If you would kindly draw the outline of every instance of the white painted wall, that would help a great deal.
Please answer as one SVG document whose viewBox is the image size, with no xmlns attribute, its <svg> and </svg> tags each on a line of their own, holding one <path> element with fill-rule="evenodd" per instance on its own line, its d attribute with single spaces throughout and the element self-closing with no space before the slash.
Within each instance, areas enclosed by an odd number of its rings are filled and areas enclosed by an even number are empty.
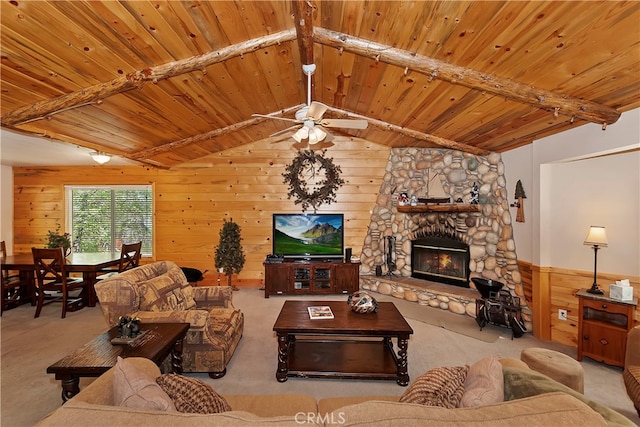
<svg viewBox="0 0 640 427">
<path fill-rule="evenodd" d="M 532 184 L 533 174 L 532 170 L 533 166 L 532 160 L 533 144 L 529 145 L 502 153 L 503 162 L 505 166 L 505 178 L 507 182 L 507 194 L 510 205 L 515 201 L 515 189 L 517 181 L 520 180 L 523 186 L 527 198 L 523 200 L 525 221 L 524 223 L 516 222 L 517 209 L 513 207 L 510 210 L 512 221 L 514 240 L 516 244 L 516 253 L 519 260 L 528 261 L 532 261 L 533 240 L 531 223 L 538 219 L 534 217 L 533 206 L 534 188 Z"/>
<path fill-rule="evenodd" d="M 625 153 L 558 164 L 551 164 L 549 170 L 551 184 L 549 198 L 551 215 L 548 216 L 548 231 L 551 237 L 548 247 L 550 265 L 557 265 L 572 269 L 592 271 L 594 263 L 593 249 L 583 244 L 590 225 L 605 226 L 609 245 L 598 252 L 598 271 L 640 276 L 640 193 L 639 189 L 640 151 Z"/>
<path fill-rule="evenodd" d="M 526 194 L 524 224 L 515 222 L 515 209 L 512 208 L 515 240 L 519 259 L 540 266 L 553 266 L 588 271 L 593 269 L 593 250 L 583 244 L 589 224 L 606 226 L 610 245 L 598 253 L 598 271 L 619 274 L 640 275 L 640 108 L 623 114 L 619 121 L 603 131 L 599 125 L 591 124 L 539 140 L 530 145 L 503 153 L 509 196 L 513 197 L 516 181 L 521 178 Z"/>
</svg>

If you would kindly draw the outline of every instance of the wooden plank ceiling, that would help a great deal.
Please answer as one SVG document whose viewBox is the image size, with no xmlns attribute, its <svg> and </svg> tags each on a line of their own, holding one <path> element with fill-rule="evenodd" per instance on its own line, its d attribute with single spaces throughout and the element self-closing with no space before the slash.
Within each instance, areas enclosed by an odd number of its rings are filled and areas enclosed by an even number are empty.
<svg viewBox="0 0 640 427">
<path fill-rule="evenodd" d="M 477 154 L 506 151 L 589 121 L 613 127 L 621 112 L 640 106 L 640 2 L 445 1 L 437 2 L 349 1 L 35 1 L 14 0 L 1 2 L 1 117 L 2 127 L 65 141 L 160 167 L 170 167 L 266 137 L 293 124 L 286 121 L 253 117 L 253 112 L 291 118 L 306 102 L 306 78 L 301 64 L 314 62 L 318 68 L 312 78 L 312 99 L 330 106 L 324 118 L 365 118 L 370 122 L 366 130 L 331 128 L 333 135 L 359 137 L 384 146 L 454 147 Z M 296 127 L 276 137 L 291 138 Z"/>
</svg>

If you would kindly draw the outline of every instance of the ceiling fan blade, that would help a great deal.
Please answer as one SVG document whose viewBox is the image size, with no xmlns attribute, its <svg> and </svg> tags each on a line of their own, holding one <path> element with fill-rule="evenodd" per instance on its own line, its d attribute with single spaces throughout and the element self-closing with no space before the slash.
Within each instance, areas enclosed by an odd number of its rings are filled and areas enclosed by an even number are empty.
<svg viewBox="0 0 640 427">
<path fill-rule="evenodd" d="M 284 129 L 276 132 L 268 136 L 270 137 L 274 137 L 280 135 L 298 127 L 298 125 L 293 125 L 295 126 L 291 126 Z"/>
<path fill-rule="evenodd" d="M 311 120 L 316 121 L 320 120 L 325 112 L 327 111 L 328 107 L 325 105 L 321 103 L 314 101 L 310 104 L 307 114 L 307 118 Z"/>
<path fill-rule="evenodd" d="M 345 119 L 323 119 L 318 123 L 327 127 L 334 127 L 354 129 L 365 129 L 369 126 L 367 120 Z"/>
<path fill-rule="evenodd" d="M 294 119 L 282 117 L 272 116 L 268 115 L 256 114 L 252 114 L 253 117 L 260 117 L 270 119 L 274 119 L 279 120 L 288 121 L 296 123 L 301 123 L 301 121 Z"/>
</svg>

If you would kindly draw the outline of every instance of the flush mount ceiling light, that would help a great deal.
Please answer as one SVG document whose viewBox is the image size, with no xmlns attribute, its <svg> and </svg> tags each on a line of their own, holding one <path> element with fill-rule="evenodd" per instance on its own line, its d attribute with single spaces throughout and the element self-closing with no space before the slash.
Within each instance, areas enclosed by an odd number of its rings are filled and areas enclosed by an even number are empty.
<svg viewBox="0 0 640 427">
<path fill-rule="evenodd" d="M 89 153 L 93 160 L 100 164 L 104 164 L 111 160 L 111 155 L 102 152 L 96 151 L 94 152 Z"/>
</svg>

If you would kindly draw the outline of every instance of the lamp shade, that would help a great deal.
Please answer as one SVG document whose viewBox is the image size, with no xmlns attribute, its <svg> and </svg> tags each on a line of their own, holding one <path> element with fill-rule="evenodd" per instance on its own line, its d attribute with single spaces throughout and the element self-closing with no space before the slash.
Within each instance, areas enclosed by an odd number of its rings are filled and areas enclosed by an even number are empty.
<svg viewBox="0 0 640 427">
<path fill-rule="evenodd" d="M 609 245 L 608 244 L 605 227 L 599 226 L 590 226 L 587 236 L 584 242 L 584 245 L 605 247 Z"/>
<path fill-rule="evenodd" d="M 104 164 L 108 162 L 111 158 L 112 157 L 108 154 L 95 151 L 97 152 L 93 152 L 89 153 L 93 160 L 98 163 L 100 164 Z"/>
</svg>

